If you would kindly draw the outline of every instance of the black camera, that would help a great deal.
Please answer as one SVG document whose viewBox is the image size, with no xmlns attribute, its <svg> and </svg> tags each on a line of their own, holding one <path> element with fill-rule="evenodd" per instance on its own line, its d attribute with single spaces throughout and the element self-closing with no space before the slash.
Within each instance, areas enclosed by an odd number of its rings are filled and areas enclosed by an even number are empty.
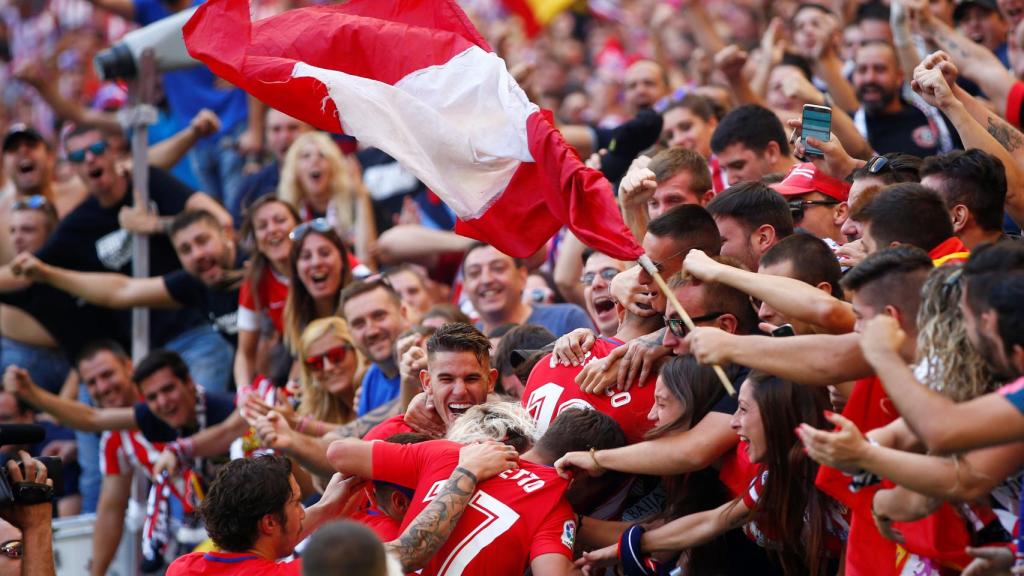
<svg viewBox="0 0 1024 576">
<path fill-rule="evenodd" d="M 47 478 L 52 479 L 53 488 L 34 483 L 34 478 L 24 478 L 24 463 L 19 461 L 18 465 L 25 481 L 16 486 L 12 483 L 5 459 L 0 467 L 0 508 L 13 504 L 33 504 L 52 501 L 63 495 L 64 491 L 62 460 L 58 457 L 39 456 L 35 458 L 47 468 Z M 0 445 L 33 445 L 45 440 L 45 429 L 35 424 L 10 424 L 0 426 Z"/>
</svg>

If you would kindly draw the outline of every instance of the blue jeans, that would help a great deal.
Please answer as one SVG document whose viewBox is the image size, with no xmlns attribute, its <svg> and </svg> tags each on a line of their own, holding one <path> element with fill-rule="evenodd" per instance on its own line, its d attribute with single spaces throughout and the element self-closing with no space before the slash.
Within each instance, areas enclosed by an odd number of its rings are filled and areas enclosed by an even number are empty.
<svg viewBox="0 0 1024 576">
<path fill-rule="evenodd" d="M 29 345 L 6 338 L 0 338 L 0 368 L 5 372 L 8 366 L 16 365 L 28 371 L 33 381 L 41 387 L 55 394 L 59 394 L 70 369 L 69 362 L 60 350 Z"/>
<path fill-rule="evenodd" d="M 95 513 L 101 488 L 102 480 L 100 465 L 100 436 L 94 433 L 76 431 L 75 435 L 78 448 L 78 461 L 81 471 L 79 478 L 79 490 L 82 497 L 82 513 Z M 80 383 L 78 398 L 81 403 L 88 405 L 93 405 L 84 383 Z"/>
<path fill-rule="evenodd" d="M 240 201 L 238 197 L 241 192 L 241 185 L 244 179 L 243 170 L 246 158 L 237 150 L 237 140 L 247 126 L 240 124 L 228 132 L 220 135 L 207 138 L 197 143 L 188 153 L 193 172 L 199 183 L 201 190 L 220 201 L 225 206 L 235 205 Z"/>
<path fill-rule="evenodd" d="M 193 381 L 211 392 L 227 393 L 232 377 L 234 351 L 230 344 L 226 341 L 209 325 L 204 325 L 184 332 L 165 344 L 165 348 L 175 351 L 180 355 L 188 366 Z"/>
</svg>

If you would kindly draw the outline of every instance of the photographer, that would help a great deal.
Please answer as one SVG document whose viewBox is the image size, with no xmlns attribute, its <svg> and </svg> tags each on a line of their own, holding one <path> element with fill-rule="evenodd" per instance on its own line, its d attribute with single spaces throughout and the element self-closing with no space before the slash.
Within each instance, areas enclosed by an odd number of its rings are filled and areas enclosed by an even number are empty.
<svg viewBox="0 0 1024 576">
<path fill-rule="evenodd" d="M 47 478 L 47 469 L 43 463 L 31 457 L 27 452 L 19 451 L 20 465 L 14 458 L 7 462 L 6 477 L 9 488 L 0 487 L 0 500 L 10 496 L 13 501 L 0 506 L 0 534 L 4 539 L 0 544 L 0 576 L 56 576 L 52 544 L 53 536 L 51 524 L 53 494 L 52 481 Z"/>
</svg>

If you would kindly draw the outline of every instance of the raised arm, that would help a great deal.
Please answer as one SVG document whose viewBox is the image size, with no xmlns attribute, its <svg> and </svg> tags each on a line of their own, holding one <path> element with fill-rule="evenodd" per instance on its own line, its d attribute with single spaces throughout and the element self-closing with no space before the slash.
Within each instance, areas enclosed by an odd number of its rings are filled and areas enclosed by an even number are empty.
<svg viewBox="0 0 1024 576">
<path fill-rule="evenodd" d="M 712 411 L 689 430 L 619 448 L 589 452 L 570 452 L 556 462 L 556 468 L 565 473 L 571 470 L 582 470 L 592 475 L 602 474 L 606 469 L 635 474 L 660 475 L 675 475 L 688 473 L 708 467 L 739 441 L 730 427 L 731 415 Z"/>
<path fill-rule="evenodd" d="M 873 372 L 865 360 L 860 348 L 858 335 L 853 333 L 841 335 L 800 335 L 787 338 L 774 338 L 763 336 L 740 336 L 727 333 L 717 328 L 698 327 L 686 337 L 691 351 L 701 364 L 717 364 L 722 365 L 733 363 L 759 370 L 802 384 L 823 386 L 845 384 L 858 379 L 871 376 Z"/>
<path fill-rule="evenodd" d="M 960 136 L 965 148 L 977 148 L 998 158 L 1005 168 L 1007 184 L 1006 210 L 1015 221 L 1024 223 L 1024 173 L 1013 153 L 1024 146 L 1024 135 L 1007 124 L 1003 125 L 987 118 L 988 126 L 982 125 L 968 108 L 968 104 L 977 109 L 980 104 L 975 102 L 974 98 L 958 87 L 954 91 L 948 79 L 955 79 L 958 71 L 944 52 L 938 52 L 925 59 L 915 71 L 913 87 L 928 103 L 940 109 L 952 123 Z"/>
<path fill-rule="evenodd" d="M 44 263 L 28 252 L 17 255 L 11 266 L 12 270 L 32 280 L 46 283 L 96 305 L 111 308 L 151 307 L 170 308 L 181 307 L 181 304 L 174 300 L 167 289 L 162 277 L 134 278 L 116 273 L 80 272 L 61 268 Z"/>
<path fill-rule="evenodd" d="M 1014 79 L 995 55 L 988 49 L 974 42 L 951 27 L 937 19 L 926 17 L 929 13 L 928 8 L 919 12 L 923 16 L 919 29 L 928 40 L 948 54 L 959 69 L 963 72 L 964 76 L 976 83 L 999 111 L 1005 110 Z"/>
<path fill-rule="evenodd" d="M 855 320 L 851 304 L 834 297 L 822 289 L 792 278 L 755 273 L 717 262 L 701 251 L 694 249 L 689 252 L 683 264 L 683 269 L 700 280 L 726 284 L 767 303 L 782 315 L 813 324 L 832 334 L 845 334 L 853 331 Z"/>
<path fill-rule="evenodd" d="M 8 367 L 4 375 L 4 389 L 34 407 L 55 417 L 63 424 L 74 429 L 89 432 L 99 432 L 107 430 L 132 429 L 135 425 L 134 412 L 132 408 L 108 408 L 100 409 L 91 407 L 79 402 L 62 398 L 39 387 L 32 381 L 27 371 L 17 366 L 13 365 Z"/>
<path fill-rule="evenodd" d="M 912 371 L 900 357 L 897 351 L 907 336 L 890 316 L 877 316 L 865 324 L 861 344 L 864 356 L 876 372 L 887 394 L 906 423 L 932 453 L 951 453 L 1024 439 L 1024 416 L 1009 400 L 998 394 L 988 394 L 957 404 L 947 397 L 926 387 L 916 380 Z"/>
<path fill-rule="evenodd" d="M 204 108 L 197 113 L 191 120 L 188 126 L 171 136 L 151 146 L 148 152 L 149 163 L 165 170 L 173 168 L 200 139 L 220 131 L 220 120 L 214 112 Z"/>
<path fill-rule="evenodd" d="M 560 244 L 553 273 L 555 283 L 562 297 L 568 302 L 585 307 L 585 301 L 583 297 L 583 288 L 580 282 L 583 268 L 582 255 L 586 249 L 585 245 L 570 232 L 566 232 Z"/>
<path fill-rule="evenodd" d="M 798 433 L 810 456 L 820 463 L 846 471 L 865 470 L 886 478 L 908 489 L 933 498 L 958 501 L 973 501 L 987 494 L 1024 464 L 1024 442 L 973 451 L 961 456 L 945 457 L 917 454 L 874 445 L 866 441 L 854 423 L 838 414 L 826 415 L 837 426 L 834 431 L 819 430 L 805 424 L 800 426 Z"/>
</svg>

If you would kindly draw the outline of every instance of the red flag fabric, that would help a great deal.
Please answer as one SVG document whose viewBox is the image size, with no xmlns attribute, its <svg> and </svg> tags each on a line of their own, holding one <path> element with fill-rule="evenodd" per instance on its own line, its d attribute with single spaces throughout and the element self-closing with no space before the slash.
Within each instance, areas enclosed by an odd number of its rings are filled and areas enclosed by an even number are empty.
<svg viewBox="0 0 1024 576">
<path fill-rule="evenodd" d="M 202 5 L 183 29 L 188 52 L 218 74 L 276 109 L 328 131 L 344 132 L 393 156 L 443 199 L 459 217 L 456 232 L 487 242 L 511 256 L 525 257 L 536 251 L 564 224 L 588 246 L 621 260 L 634 260 L 643 252 L 622 221 L 608 181 L 584 165 L 546 116 L 530 101 L 453 0 L 354 0 L 346 4 L 298 9 L 251 23 L 248 0 L 211 0 Z"/>
</svg>

